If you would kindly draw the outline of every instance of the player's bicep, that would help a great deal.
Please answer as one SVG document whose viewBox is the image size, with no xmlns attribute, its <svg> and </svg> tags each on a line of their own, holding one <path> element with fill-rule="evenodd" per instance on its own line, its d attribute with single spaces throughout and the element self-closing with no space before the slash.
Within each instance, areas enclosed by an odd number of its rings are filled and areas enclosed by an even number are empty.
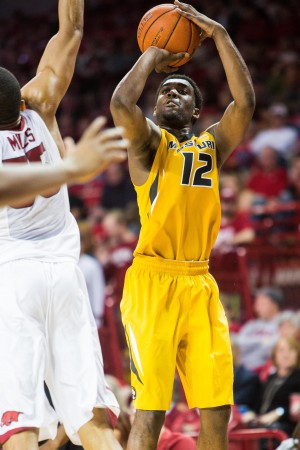
<svg viewBox="0 0 300 450">
<path fill-rule="evenodd" d="M 33 109 L 40 113 L 43 118 L 49 115 L 54 115 L 58 107 L 70 84 L 74 71 L 76 59 L 81 40 L 81 33 L 77 31 L 71 34 L 66 33 L 64 34 L 59 33 L 50 40 L 45 50 L 38 67 L 36 75 L 33 79 L 22 88 L 22 95 L 28 105 Z"/>
<path fill-rule="evenodd" d="M 246 109 L 238 108 L 233 101 L 226 110 L 220 121 L 212 127 L 216 142 L 216 146 L 218 154 L 218 159 L 219 165 L 222 165 L 236 147 L 240 144 L 244 137 L 252 117 L 252 113 Z"/>
<path fill-rule="evenodd" d="M 43 54 L 37 69 L 37 74 L 44 71 L 46 68 L 50 68 L 57 77 L 57 78 L 70 81 L 74 71 L 76 60 L 82 37 L 82 31 L 78 29 L 78 30 L 59 32 L 50 39 Z"/>
</svg>

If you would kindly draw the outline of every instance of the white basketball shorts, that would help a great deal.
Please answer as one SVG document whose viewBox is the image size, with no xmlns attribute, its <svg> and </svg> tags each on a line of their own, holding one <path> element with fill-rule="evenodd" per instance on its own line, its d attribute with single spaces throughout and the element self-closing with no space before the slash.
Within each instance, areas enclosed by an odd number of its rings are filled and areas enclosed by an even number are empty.
<svg viewBox="0 0 300 450">
<path fill-rule="evenodd" d="M 102 407 L 110 409 L 117 416 L 119 412 L 118 402 L 104 381 L 103 363 L 97 330 L 89 302 L 85 281 L 79 268 L 74 263 L 51 263 L 32 260 L 17 260 L 0 265 L 0 359 L 1 363 L 0 376 L 0 440 L 24 427 L 36 427 L 40 429 L 39 440 L 53 439 L 56 434 L 58 420 L 63 423 L 66 431 L 73 443 L 80 445 L 78 429 L 93 417 L 93 407 Z M 50 405 L 44 393 L 44 379 L 47 384 L 54 404 L 55 412 Z"/>
</svg>

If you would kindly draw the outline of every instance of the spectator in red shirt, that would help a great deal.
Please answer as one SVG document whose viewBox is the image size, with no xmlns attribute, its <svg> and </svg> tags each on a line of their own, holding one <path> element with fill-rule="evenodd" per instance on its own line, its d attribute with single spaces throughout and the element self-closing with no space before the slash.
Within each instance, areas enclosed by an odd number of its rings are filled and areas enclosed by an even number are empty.
<svg viewBox="0 0 300 450">
<path fill-rule="evenodd" d="M 125 273 L 132 262 L 133 256 L 133 252 L 137 243 L 137 237 L 130 229 L 127 222 L 127 218 L 125 212 L 119 209 L 109 211 L 105 214 L 102 222 L 102 226 L 104 234 L 102 242 L 97 249 L 97 256 L 104 268 L 107 284 L 111 286 L 118 300 L 121 300 Z"/>
<path fill-rule="evenodd" d="M 254 193 L 254 200 L 259 199 L 267 201 L 273 198 L 277 198 L 287 187 L 288 183 L 287 171 L 284 167 L 280 166 L 278 154 L 274 148 L 270 146 L 264 146 L 257 157 L 257 165 L 253 170 L 248 181 L 247 186 L 248 189 Z"/>
<path fill-rule="evenodd" d="M 299 155 L 295 157 L 294 157 L 291 163 L 289 178 L 289 186 L 288 190 L 289 196 L 289 200 L 292 200 L 300 202 L 300 155 Z"/>
<path fill-rule="evenodd" d="M 239 203 L 238 195 L 230 188 L 223 188 L 220 193 L 222 212 L 222 216 L 220 230 L 215 244 L 214 249 L 218 249 L 227 250 L 237 245 L 251 243 L 255 237 L 254 229 L 247 211 L 240 211 L 238 203 Z"/>
<path fill-rule="evenodd" d="M 173 432 L 167 428 L 163 427 L 161 435 L 158 443 L 157 450 L 196 450 L 196 441 L 192 438 L 182 433 Z"/>
</svg>

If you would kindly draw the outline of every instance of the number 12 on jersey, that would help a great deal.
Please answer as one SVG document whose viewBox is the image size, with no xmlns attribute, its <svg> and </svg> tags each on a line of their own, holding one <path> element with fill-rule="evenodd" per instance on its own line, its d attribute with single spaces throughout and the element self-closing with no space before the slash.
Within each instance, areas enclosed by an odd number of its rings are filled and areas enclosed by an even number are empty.
<svg viewBox="0 0 300 450">
<path fill-rule="evenodd" d="M 181 185 L 189 186 L 193 186 L 212 187 L 212 178 L 205 176 L 212 171 L 213 165 L 213 160 L 212 156 L 208 153 L 198 153 L 198 161 L 204 163 L 203 165 L 195 169 L 192 181 L 191 180 L 191 176 L 193 172 L 194 166 L 194 156 L 195 156 L 193 152 L 180 152 L 184 158 L 183 170 L 182 171 Z"/>
</svg>

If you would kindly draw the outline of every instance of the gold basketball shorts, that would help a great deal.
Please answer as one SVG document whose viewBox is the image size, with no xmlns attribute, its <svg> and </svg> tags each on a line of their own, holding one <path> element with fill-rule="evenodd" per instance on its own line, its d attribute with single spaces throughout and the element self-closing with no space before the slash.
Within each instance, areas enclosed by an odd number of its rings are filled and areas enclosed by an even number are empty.
<svg viewBox="0 0 300 450">
<path fill-rule="evenodd" d="M 208 271 L 208 262 L 183 262 L 139 255 L 135 257 L 132 265 L 126 273 L 124 289 L 121 305 L 122 318 L 130 353 L 131 377 L 134 405 L 136 409 L 149 410 L 168 410 L 171 404 L 175 370 L 179 373 L 189 407 L 210 408 L 224 405 L 233 404 L 233 367 L 228 325 L 224 310 L 219 298 L 219 291 L 215 281 Z"/>
</svg>

